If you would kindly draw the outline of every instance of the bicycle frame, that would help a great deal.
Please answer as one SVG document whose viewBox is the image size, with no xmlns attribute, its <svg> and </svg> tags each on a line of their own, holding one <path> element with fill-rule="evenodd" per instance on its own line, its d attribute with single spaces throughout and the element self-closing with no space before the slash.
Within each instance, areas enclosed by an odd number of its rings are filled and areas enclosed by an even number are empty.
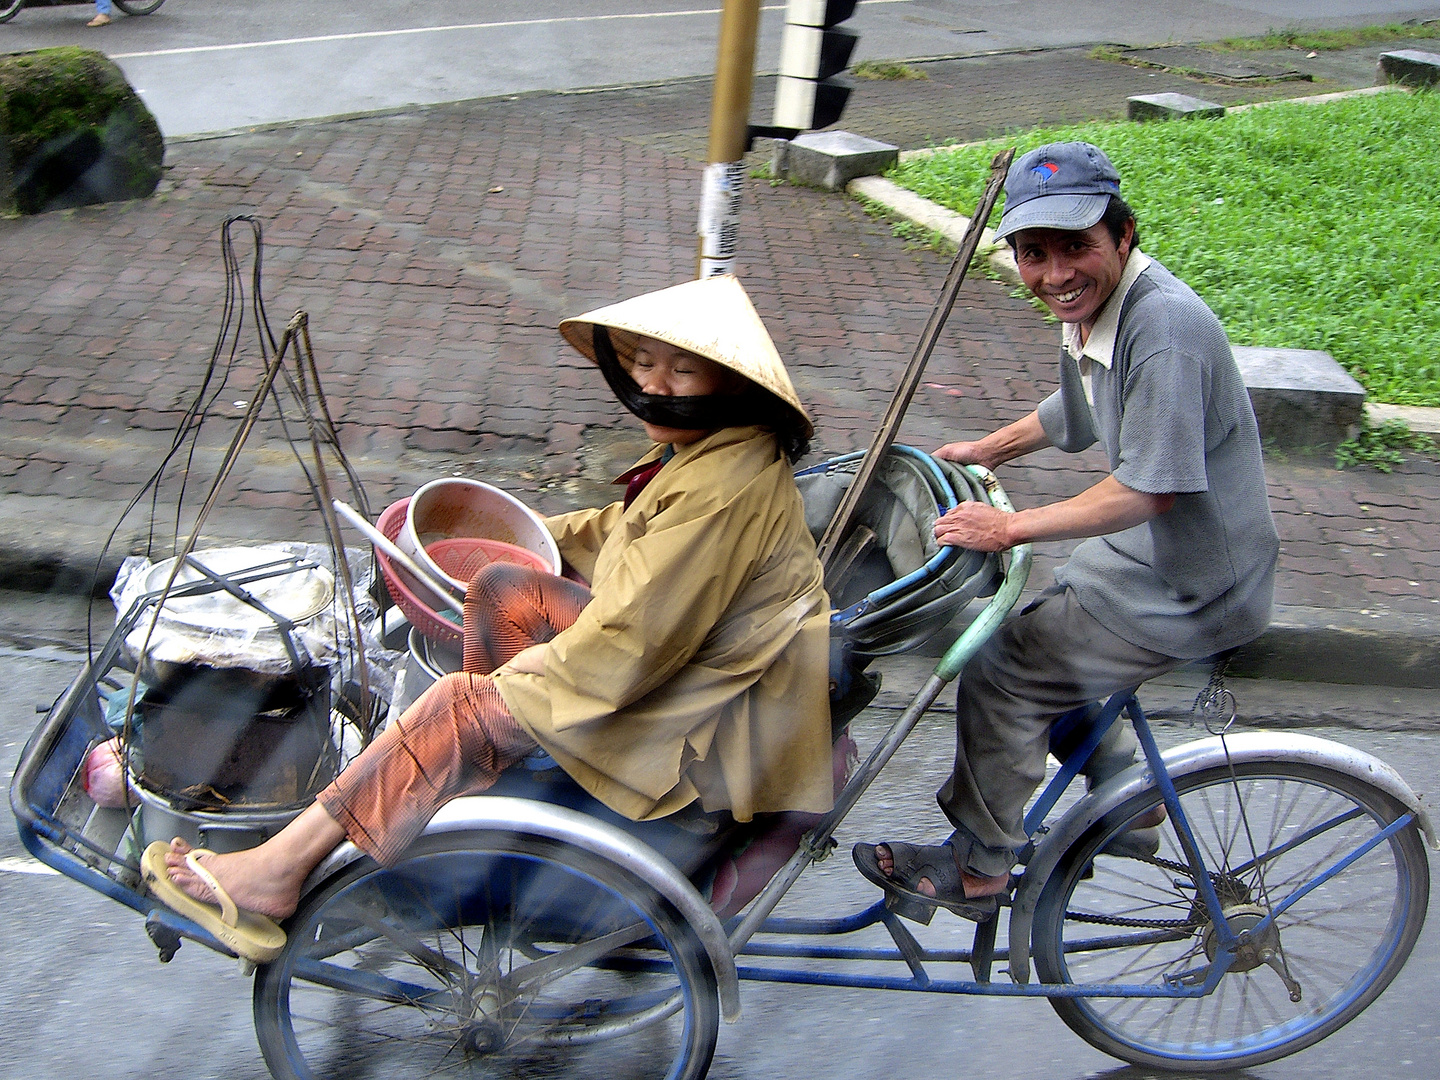
<svg viewBox="0 0 1440 1080">
<path fill-rule="evenodd" d="M 1132 690 L 1112 696 L 1084 744 L 1066 759 L 1027 815 L 1026 830 L 1034 834 L 1106 730 L 1124 712 L 1128 714 L 1189 859 L 1189 869 L 1219 941 L 1215 960 L 1207 966 L 1204 981 L 1195 982 L 1182 973 L 1165 984 L 1065 984 L 991 983 L 989 973 L 992 962 L 1011 960 L 1011 949 L 995 948 L 995 920 L 977 926 L 975 946 L 969 950 L 929 950 L 920 945 L 882 900 L 850 916 L 827 919 L 766 918 L 752 933 L 803 936 L 839 936 L 882 923 L 896 942 L 896 949 L 737 941 L 741 927 L 737 926 L 730 938 L 737 955 L 830 960 L 906 962 L 910 977 L 738 966 L 740 980 L 1005 997 L 1060 997 L 1197 998 L 1210 994 L 1226 974 L 1236 952 L 1249 938 L 1260 935 L 1291 905 L 1413 822 L 1427 826 L 1414 811 L 1404 813 L 1275 903 L 1268 917 L 1241 936 L 1230 929 L 1210 873 L 1197 847 L 1164 760 Z M 969 963 L 976 974 L 973 980 L 932 979 L 924 969 L 924 963 Z M 1269 860 L 1284 849 L 1262 851 L 1254 861 Z M 1314 826 L 1315 833 L 1339 823 L 1332 820 Z M 1095 938 L 1092 947 L 1104 948 L 1112 939 Z M 1287 842 L 1286 848 L 1309 836 Z"/>
</svg>

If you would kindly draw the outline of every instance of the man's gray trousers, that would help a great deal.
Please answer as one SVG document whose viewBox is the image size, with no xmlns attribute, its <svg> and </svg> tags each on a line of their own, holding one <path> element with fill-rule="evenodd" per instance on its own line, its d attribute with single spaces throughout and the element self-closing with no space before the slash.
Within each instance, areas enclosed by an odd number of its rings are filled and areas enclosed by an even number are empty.
<svg viewBox="0 0 1440 1080">
<path fill-rule="evenodd" d="M 1026 802 L 1044 777 L 1051 723 L 1059 716 L 1183 665 L 1186 661 L 1138 647 L 1111 632 L 1081 609 L 1070 590 L 1055 588 L 1004 623 L 962 672 L 957 701 L 957 751 L 953 774 L 937 794 L 938 803 L 957 830 L 951 840 L 960 867 L 978 876 L 994 877 L 1011 869 L 1017 850 L 1027 842 L 1021 825 Z M 1137 745 L 1131 726 L 1122 718 L 1115 722 L 1083 771 L 1093 783 L 1103 781 L 1132 763 Z"/>
</svg>

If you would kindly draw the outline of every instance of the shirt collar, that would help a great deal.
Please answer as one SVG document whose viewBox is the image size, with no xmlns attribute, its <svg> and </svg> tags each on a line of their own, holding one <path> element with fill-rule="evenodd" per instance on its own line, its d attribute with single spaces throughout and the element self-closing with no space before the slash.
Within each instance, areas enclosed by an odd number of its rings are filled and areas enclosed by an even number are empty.
<svg viewBox="0 0 1440 1080">
<path fill-rule="evenodd" d="M 1120 314 L 1126 296 L 1140 275 L 1152 264 L 1152 260 L 1135 247 L 1129 255 L 1121 278 L 1102 310 L 1082 348 L 1080 338 L 1080 325 L 1076 323 L 1063 323 L 1063 344 L 1068 353 L 1077 360 L 1088 359 L 1100 364 L 1108 370 L 1112 365 Z"/>
</svg>

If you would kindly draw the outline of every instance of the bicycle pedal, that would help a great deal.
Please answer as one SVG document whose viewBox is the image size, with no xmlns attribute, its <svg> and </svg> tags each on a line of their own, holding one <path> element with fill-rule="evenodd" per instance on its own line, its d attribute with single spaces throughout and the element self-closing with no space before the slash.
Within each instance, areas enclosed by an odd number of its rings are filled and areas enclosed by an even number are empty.
<svg viewBox="0 0 1440 1080">
<path fill-rule="evenodd" d="M 937 909 L 937 905 L 901 895 L 887 890 L 884 903 L 886 909 L 903 918 L 928 926 L 932 921 Z"/>
</svg>

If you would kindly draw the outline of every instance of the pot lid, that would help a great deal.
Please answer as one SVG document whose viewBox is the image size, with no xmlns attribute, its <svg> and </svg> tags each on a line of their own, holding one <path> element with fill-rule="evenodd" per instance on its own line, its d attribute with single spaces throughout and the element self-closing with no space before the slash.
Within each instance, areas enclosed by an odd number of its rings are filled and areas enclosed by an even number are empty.
<svg viewBox="0 0 1440 1080">
<path fill-rule="evenodd" d="M 324 611 L 334 599 L 334 576 L 325 568 L 304 564 L 289 551 L 279 546 L 236 547 L 193 552 L 189 558 L 215 574 L 230 580 L 272 612 L 299 625 Z M 276 622 L 264 611 L 221 589 L 203 594 L 167 597 L 161 612 L 161 620 L 175 628 L 186 627 L 206 632 L 253 633 L 276 629 Z M 176 562 L 174 558 L 157 563 L 145 573 L 142 590 L 153 593 L 164 588 Z M 177 574 L 173 588 L 205 580 L 205 575 L 188 562 Z"/>
</svg>

